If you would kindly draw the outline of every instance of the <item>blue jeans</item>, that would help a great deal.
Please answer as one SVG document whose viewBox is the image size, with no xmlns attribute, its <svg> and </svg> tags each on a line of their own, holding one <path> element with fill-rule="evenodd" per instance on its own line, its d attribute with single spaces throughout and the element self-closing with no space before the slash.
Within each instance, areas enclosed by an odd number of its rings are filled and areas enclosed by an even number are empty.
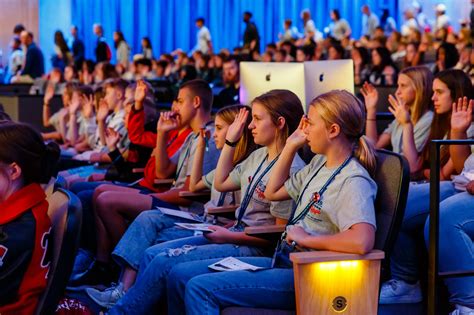
<svg viewBox="0 0 474 315">
<path fill-rule="evenodd" d="M 392 278 L 402 280 L 410 283 L 414 283 L 418 281 L 420 277 L 420 253 L 425 249 L 422 249 L 422 235 L 425 222 L 429 214 L 429 183 L 423 184 L 410 184 L 405 212 L 401 227 L 391 255 L 391 272 Z M 449 181 L 444 181 L 440 183 L 440 202 L 456 193 L 453 184 Z"/>
<path fill-rule="evenodd" d="M 196 236 L 163 243 L 154 246 L 146 250 L 145 254 L 140 267 L 136 282 L 109 312 L 109 314 L 150 314 L 157 304 L 165 298 L 167 277 L 172 267 L 181 262 L 204 260 L 215 258 L 224 258 L 230 256 L 238 257 L 249 256 L 262 256 L 266 252 L 261 248 L 231 244 L 212 244 L 203 236 Z"/>
<path fill-rule="evenodd" d="M 214 314 L 219 315 L 221 309 L 231 306 L 277 309 L 295 309 L 295 298 L 293 269 L 267 269 L 254 272 L 250 271 L 213 272 L 207 266 L 218 261 L 217 259 L 177 264 L 172 270 L 169 276 L 167 288 L 168 300 L 168 309 L 170 314 Z M 261 267 L 270 267 L 272 259 L 263 257 L 246 257 L 239 260 Z"/>
<path fill-rule="evenodd" d="M 463 192 L 444 200 L 440 204 L 439 231 L 439 271 L 446 272 L 458 270 L 461 271 L 474 270 L 474 196 Z M 474 308 L 474 275 L 467 277 L 457 277 L 444 279 L 450 294 L 450 302 Z M 429 242 L 429 218 L 425 226 L 425 240 L 428 247 Z"/>
<path fill-rule="evenodd" d="M 127 265 L 136 270 L 138 270 L 142 259 L 147 249 L 156 244 L 172 240 L 189 237 L 194 235 L 193 231 L 178 228 L 174 227 L 176 222 L 192 222 L 178 217 L 173 217 L 164 215 L 158 210 L 149 210 L 140 213 L 130 225 L 113 251 L 112 256 L 122 267 Z"/>
<path fill-rule="evenodd" d="M 81 229 L 81 235 L 80 248 L 86 249 L 96 254 L 97 243 L 96 232 L 96 226 L 93 207 L 92 201 L 95 188 L 103 184 L 107 184 L 107 182 L 79 182 L 72 185 L 70 189 L 73 193 L 77 195 L 81 202 L 82 206 L 82 217 L 83 219 Z"/>
</svg>

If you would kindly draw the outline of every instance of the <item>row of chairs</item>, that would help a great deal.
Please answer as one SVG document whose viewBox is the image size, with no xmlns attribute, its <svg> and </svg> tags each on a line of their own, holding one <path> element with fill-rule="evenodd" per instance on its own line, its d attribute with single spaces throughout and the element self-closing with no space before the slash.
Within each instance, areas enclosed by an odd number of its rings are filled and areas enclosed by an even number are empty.
<svg viewBox="0 0 474 315">
<path fill-rule="evenodd" d="M 323 312 L 330 314 L 336 313 L 336 307 L 341 306 L 345 307 L 339 314 L 377 314 L 379 283 L 388 276 L 388 256 L 396 239 L 403 217 L 407 198 L 409 182 L 409 169 L 407 161 L 401 156 L 389 151 L 377 150 L 377 170 L 375 175 L 378 191 L 375 204 L 377 228 L 374 250 L 366 255 L 361 255 L 318 251 L 293 253 L 290 257 L 294 264 L 296 297 L 296 313 L 301 314 L 311 314 Z M 48 197 L 49 207 L 48 213 L 51 218 L 53 226 L 52 233 L 53 258 L 46 290 L 41 298 L 36 315 L 53 314 L 59 301 L 63 296 L 73 266 L 79 243 L 82 214 L 80 202 L 76 196 L 65 190 L 58 188 Z M 358 282 L 359 288 L 337 288 L 337 284 L 346 280 L 326 277 L 327 270 L 309 267 L 315 264 L 341 261 L 350 266 L 357 262 L 377 262 L 364 270 L 366 282 Z M 428 292 L 428 312 L 433 315 L 438 311 L 436 307 L 437 290 L 439 278 L 437 268 L 437 237 L 432 237 L 430 248 L 430 274 Z M 283 315 L 295 314 L 295 311 L 244 308 L 240 307 L 227 307 L 221 313 L 227 315 L 254 314 Z M 255 236 L 275 240 L 283 230 L 283 226 L 246 228 L 246 233 Z M 435 218 L 432 222 L 433 235 L 437 234 L 437 215 L 439 199 L 438 179 L 434 175 L 432 179 L 431 216 Z M 439 162 L 436 158 L 436 149 L 445 144 L 474 144 L 474 141 L 454 141 L 445 140 L 432 142 L 433 152 L 432 174 L 436 174 L 439 169 Z M 210 213 L 218 216 L 232 214 L 236 207 L 213 208 Z M 313 292 L 318 279 L 324 279 L 329 293 Z M 205 198 L 206 193 L 197 193 L 183 192 L 181 196 L 189 198 Z M 463 275 L 473 275 L 472 271 L 454 271 Z M 360 294 L 366 295 L 362 301 Z M 341 277 L 333 273 L 331 276 Z"/>
</svg>

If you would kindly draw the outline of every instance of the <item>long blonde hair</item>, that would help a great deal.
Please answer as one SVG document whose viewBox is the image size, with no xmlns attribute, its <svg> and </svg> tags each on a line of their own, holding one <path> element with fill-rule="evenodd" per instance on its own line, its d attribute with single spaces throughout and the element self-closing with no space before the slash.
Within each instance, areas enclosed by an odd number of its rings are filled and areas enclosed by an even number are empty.
<svg viewBox="0 0 474 315">
<path fill-rule="evenodd" d="M 229 125 L 233 123 L 236 116 L 242 108 L 246 108 L 249 112 L 246 124 L 242 136 L 238 142 L 234 153 L 233 164 L 235 165 L 247 158 L 250 153 L 256 149 L 256 146 L 253 140 L 250 129 L 246 127 L 248 127 L 252 118 L 251 112 L 251 108 L 247 106 L 243 105 L 232 105 L 221 108 L 216 114 L 216 116 L 219 116 L 223 121 Z"/>
<path fill-rule="evenodd" d="M 366 138 L 363 134 L 365 129 L 366 115 L 365 105 L 356 97 L 352 94 L 343 90 L 333 90 L 317 97 L 310 103 L 316 110 L 325 123 L 327 127 L 333 124 L 337 124 L 340 128 L 341 132 L 353 145 L 353 154 L 368 171 L 373 176 L 376 168 L 376 156 L 375 149 L 371 141 Z"/>
<path fill-rule="evenodd" d="M 399 73 L 405 75 L 409 77 L 412 83 L 415 90 L 415 99 L 413 104 L 411 107 L 411 119 L 414 126 L 424 114 L 424 113 L 430 109 L 431 105 L 431 99 L 433 92 L 432 90 L 433 76 L 432 72 L 425 66 L 417 66 L 413 67 L 409 67 L 404 69 Z"/>
</svg>

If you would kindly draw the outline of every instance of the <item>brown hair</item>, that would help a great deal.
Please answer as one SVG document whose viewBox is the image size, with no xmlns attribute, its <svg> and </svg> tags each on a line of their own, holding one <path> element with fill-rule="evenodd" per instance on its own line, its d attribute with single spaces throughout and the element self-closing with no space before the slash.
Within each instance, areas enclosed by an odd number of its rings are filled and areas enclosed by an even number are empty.
<svg viewBox="0 0 474 315">
<path fill-rule="evenodd" d="M 201 79 L 196 79 L 185 82 L 181 85 L 180 89 L 188 88 L 194 98 L 196 95 L 200 100 L 201 104 L 203 108 L 206 112 L 210 112 L 212 108 L 213 98 L 213 94 L 212 90 L 207 82 Z"/>
<path fill-rule="evenodd" d="M 129 84 L 126 80 L 119 78 L 110 78 L 105 81 L 103 85 L 104 89 L 104 90 L 109 87 L 116 89 L 122 93 L 122 100 L 125 96 L 125 91 L 127 87 Z"/>
<path fill-rule="evenodd" d="M 233 164 L 235 165 L 246 159 L 250 153 L 254 151 L 257 147 L 254 142 L 251 133 L 251 129 L 245 128 L 244 129 L 242 136 L 238 142 L 235 150 L 234 155 Z M 246 127 L 249 125 L 252 118 L 251 113 L 251 108 L 245 105 L 236 104 L 224 107 L 217 112 L 215 116 L 218 116 L 225 121 L 229 125 L 233 123 L 237 114 L 239 113 L 240 109 L 245 108 L 249 111 L 249 113 L 246 124 Z"/>
<path fill-rule="evenodd" d="M 365 105 L 356 97 L 352 94 L 343 90 L 333 90 L 317 97 L 310 103 L 317 111 L 328 127 L 332 124 L 337 124 L 340 128 L 341 132 L 353 145 L 353 154 L 372 176 L 374 175 L 376 167 L 376 154 L 373 144 L 363 134 L 365 129 L 366 115 Z"/>
<path fill-rule="evenodd" d="M 471 100 L 473 96 L 472 84 L 468 75 L 461 70 L 453 69 L 442 71 L 436 74 L 434 78 L 439 80 L 445 84 L 449 89 L 452 102 L 457 102 L 458 98 L 466 97 Z M 447 113 L 439 114 L 435 113 L 431 126 L 430 133 L 427 144 L 428 143 L 435 139 L 442 139 L 446 136 L 450 140 L 450 124 L 452 111 L 450 109 Z M 442 146 L 440 153 L 441 153 L 440 160 L 442 166 L 446 164 L 450 158 L 448 146 Z M 428 168 L 430 159 L 429 145 L 425 145 L 422 154 L 423 164 L 423 168 Z"/>
<path fill-rule="evenodd" d="M 261 104 L 270 114 L 273 124 L 278 125 L 278 119 L 281 117 L 285 119 L 285 126 L 281 133 L 278 135 L 284 143 L 288 137 L 288 136 L 296 130 L 299 124 L 300 120 L 304 113 L 303 110 L 303 106 L 296 94 L 288 90 L 276 89 L 265 93 L 255 98 L 252 102 Z"/>
<path fill-rule="evenodd" d="M 409 67 L 404 69 L 399 73 L 405 75 L 409 77 L 412 83 L 415 90 L 415 99 L 413 104 L 411 107 L 411 119 L 414 126 L 418 122 L 425 112 L 429 110 L 431 106 L 431 97 L 433 92 L 432 90 L 433 74 L 427 67 L 423 66 L 417 66 L 413 67 Z"/>
<path fill-rule="evenodd" d="M 0 154 L 0 162 L 5 164 L 16 163 L 21 168 L 23 181 L 24 185 L 35 183 L 41 184 L 48 183 L 50 179 L 56 172 L 56 164 L 59 158 L 60 150 L 57 144 L 52 142 L 45 145 L 40 134 L 28 125 L 9 121 L 0 121 Z"/>
</svg>

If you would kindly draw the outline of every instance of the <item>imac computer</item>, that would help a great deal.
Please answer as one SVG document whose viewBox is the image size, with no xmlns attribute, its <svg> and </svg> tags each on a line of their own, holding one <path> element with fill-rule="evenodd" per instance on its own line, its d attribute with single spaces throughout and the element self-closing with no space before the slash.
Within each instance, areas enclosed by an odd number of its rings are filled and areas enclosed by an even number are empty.
<svg viewBox="0 0 474 315">
<path fill-rule="evenodd" d="M 341 89 L 354 93 L 354 86 L 353 63 L 351 59 L 344 60 L 324 61 L 316 61 L 300 63 L 278 63 L 256 62 L 240 62 L 240 102 L 243 104 L 249 104 L 255 97 L 260 95 L 273 89 L 287 89 L 295 93 L 300 99 L 304 106 L 305 113 L 309 103 L 317 96 L 335 89 Z"/>
</svg>

